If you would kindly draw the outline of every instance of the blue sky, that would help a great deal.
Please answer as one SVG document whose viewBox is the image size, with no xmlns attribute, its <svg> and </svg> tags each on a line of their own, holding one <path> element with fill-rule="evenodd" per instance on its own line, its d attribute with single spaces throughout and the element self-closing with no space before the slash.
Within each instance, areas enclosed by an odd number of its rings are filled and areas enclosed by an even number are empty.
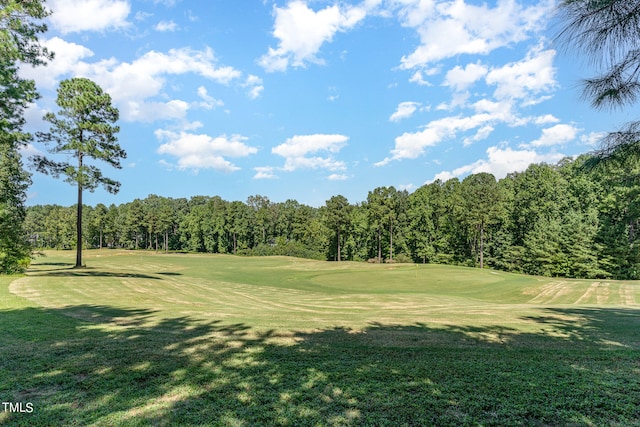
<svg viewBox="0 0 640 427">
<path fill-rule="evenodd" d="M 117 196 L 100 190 L 85 194 L 85 203 L 120 204 L 152 194 L 173 197 L 216 195 L 233 202 L 258 193 L 278 202 L 292 199 L 318 207 L 333 195 L 342 194 L 353 203 L 363 201 L 374 187 L 391 185 L 411 191 L 435 179 L 462 178 L 471 173 L 490 172 L 500 179 L 510 172 L 523 170 L 531 163 L 548 162 L 594 150 L 598 137 L 626 121 L 625 113 L 596 112 L 580 100 L 579 79 L 590 76 L 586 62 L 554 45 L 553 0 L 376 0 L 348 1 L 302 0 L 287 1 L 255 0 L 47 0 L 52 13 L 43 42 L 57 57 L 46 67 L 23 67 L 23 76 L 35 79 L 42 96 L 27 112 L 29 131 L 45 130 L 42 114 L 56 110 L 55 92 L 60 80 L 77 76 L 89 77 L 109 92 L 120 111 L 119 142 L 128 154 L 121 171 L 103 165 L 103 173 L 123 183 Z M 68 183 L 35 173 L 27 204 L 74 204 L 76 193 Z M 46 148 L 36 142 L 24 150 L 25 157 Z"/>
</svg>

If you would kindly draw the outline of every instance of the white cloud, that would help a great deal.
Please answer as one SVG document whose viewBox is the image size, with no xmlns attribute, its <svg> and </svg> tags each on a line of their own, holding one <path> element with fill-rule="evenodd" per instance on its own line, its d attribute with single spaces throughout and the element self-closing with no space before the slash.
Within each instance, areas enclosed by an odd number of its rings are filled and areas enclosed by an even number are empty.
<svg viewBox="0 0 640 427">
<path fill-rule="evenodd" d="M 195 74 L 221 84 L 228 84 L 232 81 L 241 77 L 242 73 L 232 67 L 218 65 L 216 57 L 211 49 L 195 50 L 188 48 L 172 49 L 165 53 L 153 51 L 148 52 L 132 62 L 120 62 L 114 58 L 105 59 L 92 63 L 84 61 L 94 53 L 83 46 L 55 37 L 42 43 L 57 54 L 47 67 L 23 67 L 21 74 L 28 78 L 34 79 L 40 87 L 54 88 L 60 79 L 68 77 L 87 77 L 97 82 L 113 99 L 115 104 L 120 108 L 121 118 L 128 121 L 144 121 L 149 122 L 165 119 L 183 119 L 190 105 L 183 100 L 160 101 L 152 99 L 159 96 L 170 98 L 164 91 L 166 84 L 166 77 L 170 75 Z M 221 105 L 221 101 L 211 98 L 207 101 L 210 107 Z M 196 105 L 207 108 L 204 104 L 200 103 Z"/>
<path fill-rule="evenodd" d="M 420 105 L 420 103 L 416 102 L 401 102 L 398 106 L 396 111 L 390 116 L 389 120 L 393 122 L 397 122 L 403 119 L 410 118 Z"/>
<path fill-rule="evenodd" d="M 332 174 L 328 176 L 327 179 L 333 181 L 343 181 L 348 179 L 349 178 L 348 175 L 342 174 Z"/>
<path fill-rule="evenodd" d="M 592 147 L 594 147 L 599 144 L 602 140 L 607 134 L 608 133 L 602 132 L 591 132 L 591 133 L 584 135 L 580 136 L 580 141 L 585 145 Z"/>
<path fill-rule="evenodd" d="M 182 170 L 187 169 L 205 169 L 209 168 L 221 172 L 229 173 L 241 169 L 226 159 L 226 157 L 238 158 L 248 156 L 257 152 L 257 148 L 249 146 L 244 142 L 249 138 L 239 135 L 233 135 L 229 137 L 223 135 L 214 138 L 205 134 L 194 134 L 183 132 L 178 133 L 165 130 L 158 130 L 154 133 L 159 140 L 165 142 L 156 150 L 160 154 L 167 154 L 178 158 L 178 168 Z"/>
<path fill-rule="evenodd" d="M 546 114 L 546 115 L 535 117 L 533 120 L 534 123 L 540 125 L 545 124 L 556 123 L 560 121 L 559 119 L 554 116 L 550 114 Z"/>
<path fill-rule="evenodd" d="M 431 86 L 431 83 L 427 80 L 425 80 L 421 71 L 416 71 L 409 80 L 410 82 L 415 83 L 421 86 Z"/>
<path fill-rule="evenodd" d="M 161 21 L 154 27 L 156 31 L 161 32 L 173 32 L 177 30 L 178 28 L 177 24 L 173 21 Z"/>
<path fill-rule="evenodd" d="M 466 165 L 450 171 L 444 171 L 435 175 L 433 180 L 427 182 L 432 182 L 438 179 L 445 181 L 454 177 L 461 177 L 467 174 L 473 174 L 483 172 L 491 173 L 498 179 L 504 178 L 508 173 L 524 171 L 530 164 L 543 162 L 550 163 L 556 163 L 560 160 L 565 157 L 562 153 L 556 153 L 540 154 L 532 150 L 514 150 L 508 147 L 504 149 L 494 146 L 487 148 L 487 159 L 481 159 L 471 164 Z"/>
<path fill-rule="evenodd" d="M 314 134 L 312 135 L 297 135 L 288 139 L 282 144 L 272 149 L 273 153 L 286 157 L 299 157 L 311 153 L 315 153 L 319 151 L 328 151 L 334 153 L 340 151 L 349 139 L 347 136 L 336 134 Z"/>
<path fill-rule="evenodd" d="M 454 137 L 459 132 L 467 131 L 482 126 L 486 126 L 491 122 L 497 120 L 499 115 L 482 113 L 467 117 L 458 116 L 452 117 L 447 117 L 430 122 L 422 131 L 416 132 L 406 132 L 395 139 L 395 147 L 391 152 L 391 156 L 373 165 L 378 166 L 383 166 L 394 160 L 407 159 L 413 159 L 418 157 L 423 154 L 425 148 L 436 145 L 445 139 Z"/>
<path fill-rule="evenodd" d="M 52 89 L 56 87 L 60 77 L 69 73 L 76 69 L 79 63 L 85 64 L 81 60 L 94 56 L 94 52 L 84 46 L 72 42 L 68 42 L 58 37 L 42 41 L 42 45 L 46 47 L 49 51 L 55 52 L 55 57 L 44 67 L 21 67 L 20 72 L 21 76 L 26 78 L 35 80 L 38 86 L 45 88 Z"/>
<path fill-rule="evenodd" d="M 254 179 L 273 179 L 278 177 L 274 174 L 275 168 L 270 166 L 264 166 L 262 167 L 256 167 L 253 169 L 257 172 L 256 173 L 253 178 Z"/>
<path fill-rule="evenodd" d="M 103 31 L 109 29 L 115 29 L 124 27 L 128 25 L 127 18 L 131 10 L 131 6 L 129 1 L 123 0 L 48 0 L 47 4 L 50 8 L 52 12 L 50 19 L 52 26 L 63 34 L 85 31 Z"/>
<path fill-rule="evenodd" d="M 149 18 L 153 16 L 153 14 L 148 12 L 140 11 L 139 11 L 135 13 L 134 18 L 136 21 L 140 21 L 141 22 L 145 21 Z"/>
<path fill-rule="evenodd" d="M 346 144 L 349 138 L 347 136 L 335 134 L 315 134 L 311 135 L 297 135 L 288 139 L 283 143 L 273 148 L 271 152 L 285 158 L 284 171 L 293 171 L 299 169 L 325 169 L 333 171 L 341 170 L 345 170 L 346 166 L 344 162 L 335 160 L 331 154 L 339 152 Z M 325 157 L 316 156 L 312 157 L 308 155 L 319 153 L 330 153 Z"/>
<path fill-rule="evenodd" d="M 463 144 L 465 147 L 470 145 L 475 142 L 483 140 L 489 137 L 492 132 L 494 131 L 494 127 L 490 125 L 487 125 L 480 128 L 473 137 L 464 139 Z"/>
<path fill-rule="evenodd" d="M 509 100 L 493 101 L 486 99 L 482 99 L 471 105 L 477 114 L 489 114 L 497 118 L 502 121 L 511 122 L 515 120 L 515 116 L 513 110 L 513 103 Z"/>
<path fill-rule="evenodd" d="M 193 73 L 222 84 L 227 84 L 232 80 L 240 77 L 241 73 L 233 68 L 226 66 L 218 66 L 212 50 L 208 48 L 199 51 L 188 48 L 170 50 L 166 53 L 151 51 L 130 63 L 117 63 L 112 60 L 102 61 L 95 64 L 79 64 L 77 74 L 84 74 L 98 82 L 105 90 L 111 94 L 115 102 L 122 106 L 122 118 L 131 121 L 154 121 L 160 119 L 182 119 L 187 109 L 177 109 L 178 104 L 174 101 L 163 103 L 148 101 L 148 99 L 161 94 L 166 84 L 165 76 Z M 160 114 L 155 113 L 154 108 L 160 106 Z"/>
<path fill-rule="evenodd" d="M 154 4 L 162 4 L 167 7 L 172 7 L 176 5 L 179 0 L 154 0 Z"/>
<path fill-rule="evenodd" d="M 248 94 L 249 98 L 253 99 L 257 99 L 262 93 L 264 89 L 263 81 L 260 77 L 250 74 L 247 78 L 245 82 L 242 86 L 248 89 Z"/>
<path fill-rule="evenodd" d="M 466 106 L 468 101 L 470 97 L 470 92 L 456 92 L 452 97 L 449 103 L 444 102 L 440 104 L 436 107 L 436 110 L 450 111 L 455 109 L 458 107 L 462 107 Z"/>
<path fill-rule="evenodd" d="M 315 157 L 287 157 L 284 165 L 283 170 L 290 172 L 300 169 L 326 169 L 331 171 L 346 170 L 345 162 L 336 160 L 331 157 L 321 157 L 317 156 Z"/>
<path fill-rule="evenodd" d="M 197 90 L 197 95 L 203 100 L 197 104 L 197 106 L 209 110 L 218 107 L 224 106 L 224 102 L 213 97 L 209 95 L 207 90 L 204 86 L 200 86 Z"/>
<path fill-rule="evenodd" d="M 28 143 L 24 146 L 22 148 L 21 146 L 19 150 L 23 158 L 28 158 L 32 156 L 41 155 L 45 155 L 46 157 L 46 153 L 43 152 L 30 143 Z"/>
<path fill-rule="evenodd" d="M 474 83 L 486 75 L 489 68 L 479 63 L 469 63 L 464 69 L 459 66 L 457 66 L 447 72 L 446 75 L 444 85 L 453 87 L 457 91 L 465 90 Z"/>
<path fill-rule="evenodd" d="M 549 92 L 555 88 L 557 84 L 555 77 L 555 70 L 553 66 L 553 61 L 556 52 L 553 50 L 543 50 L 541 46 L 538 46 L 528 52 L 525 58 L 521 61 L 505 65 L 501 67 L 492 69 L 487 75 L 486 80 L 487 84 L 497 86 L 494 95 L 496 99 L 523 99 L 531 105 L 538 102 L 531 102 L 531 96 Z"/>
<path fill-rule="evenodd" d="M 426 148 L 475 129 L 475 135 L 463 135 L 462 142 L 466 146 L 485 139 L 492 134 L 497 124 L 505 124 L 512 127 L 523 126 L 532 123 L 539 125 L 557 123 L 558 119 L 549 114 L 543 116 L 521 117 L 516 109 L 535 104 L 546 98 L 557 86 L 553 64 L 555 51 L 542 49 L 544 44 L 540 43 L 528 51 L 522 60 L 499 66 L 488 67 L 479 62 L 467 64 L 464 68 L 457 66 L 448 71 L 442 85 L 455 89 L 449 102 L 440 103 L 435 110 L 451 111 L 457 108 L 470 108 L 475 114 L 444 117 L 430 122 L 417 132 L 406 132 L 395 139 L 395 147 L 391 150 L 390 155 L 374 165 L 383 166 L 394 160 L 417 158 L 423 154 Z M 531 146 L 539 146 L 567 142 L 575 137 L 577 129 L 564 125 L 543 131 L 543 138 L 533 142 Z M 466 89 L 484 78 L 485 84 L 496 87 L 492 97 L 471 101 L 472 93 Z M 403 116 L 398 108 L 398 118 Z"/>
<path fill-rule="evenodd" d="M 456 0 L 445 2 L 437 2 L 433 0 L 397 0 L 390 3 L 398 10 L 398 15 L 403 25 L 415 29 L 420 37 L 420 45 L 410 54 L 402 57 L 401 67 L 406 69 L 419 68 L 446 58 L 462 54 L 487 54 L 497 48 L 526 40 L 533 33 L 539 31 L 543 28 L 554 5 L 554 0 L 545 0 L 536 5 L 526 6 L 521 5 L 514 0 L 500 0 L 493 9 L 484 4 L 479 6 L 468 4 L 463 0 Z"/>
<path fill-rule="evenodd" d="M 343 32 L 352 28 L 366 16 L 366 9 L 361 7 L 341 6 L 334 4 L 316 12 L 308 7 L 304 1 L 296 0 L 289 3 L 284 8 L 274 7 L 275 20 L 273 36 L 279 40 L 277 49 L 269 48 L 268 53 L 260 58 L 259 63 L 268 71 L 285 71 L 289 65 L 296 67 L 304 66 L 308 63 L 324 63 L 316 56 L 324 42 L 331 42 L 336 32 Z"/>
<path fill-rule="evenodd" d="M 413 184 L 409 183 L 411 184 L 402 184 L 398 185 L 398 190 L 403 191 L 407 190 L 405 191 L 411 192 L 416 189 L 417 189 L 417 186 Z"/>
<path fill-rule="evenodd" d="M 436 4 L 436 0 L 393 0 L 389 2 L 391 7 L 398 7 L 398 15 L 404 26 L 415 28 L 419 27 L 425 24 L 429 18 L 432 18 L 436 12 L 435 8 Z"/>
<path fill-rule="evenodd" d="M 563 124 L 558 124 L 552 127 L 543 129 L 542 134 L 540 138 L 531 142 L 529 146 L 537 147 L 561 145 L 575 139 L 579 129 L 571 125 Z"/>
<path fill-rule="evenodd" d="M 189 108 L 189 104 L 182 100 L 171 100 L 167 102 L 149 101 L 131 100 L 121 100 L 118 102 L 120 109 L 121 116 L 129 121 L 152 122 L 158 120 L 185 120 Z"/>
<path fill-rule="evenodd" d="M 439 180 L 443 182 L 445 182 L 452 178 L 456 177 L 455 176 L 452 172 L 447 171 L 444 171 L 437 173 L 432 180 L 425 182 L 425 184 L 426 184 Z"/>
</svg>

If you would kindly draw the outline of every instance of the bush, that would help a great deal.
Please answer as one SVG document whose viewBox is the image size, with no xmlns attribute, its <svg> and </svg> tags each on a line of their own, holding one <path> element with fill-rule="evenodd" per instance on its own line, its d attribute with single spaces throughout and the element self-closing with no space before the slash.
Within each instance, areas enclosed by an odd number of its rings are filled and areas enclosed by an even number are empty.
<svg viewBox="0 0 640 427">
<path fill-rule="evenodd" d="M 238 255 L 255 256 L 289 256 L 301 258 L 314 259 L 321 260 L 326 258 L 322 254 L 306 247 L 303 243 L 293 240 L 287 242 L 283 239 L 278 239 L 275 245 L 261 243 L 252 249 L 246 249 L 238 251 Z"/>
<path fill-rule="evenodd" d="M 399 253 L 401 254 L 396 255 L 394 259 L 395 262 L 398 263 L 413 263 L 413 261 L 410 257 L 403 253 Z"/>
</svg>

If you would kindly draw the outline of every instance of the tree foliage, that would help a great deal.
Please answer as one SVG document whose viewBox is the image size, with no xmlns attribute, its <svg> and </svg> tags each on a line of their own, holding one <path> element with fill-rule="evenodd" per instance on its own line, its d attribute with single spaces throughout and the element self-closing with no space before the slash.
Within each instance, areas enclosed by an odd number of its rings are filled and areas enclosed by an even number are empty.
<svg viewBox="0 0 640 427">
<path fill-rule="evenodd" d="M 583 81 L 583 97 L 598 109 L 608 109 L 622 108 L 636 104 L 640 94 L 640 0 L 562 0 L 558 6 L 563 27 L 559 34 L 559 38 L 569 48 L 585 54 L 589 61 L 596 69 L 596 75 Z M 640 156 L 640 120 L 634 120 L 618 131 L 609 133 L 604 139 L 597 156 L 591 159 L 591 167 L 603 160 L 625 157 L 631 154 Z"/>
<path fill-rule="evenodd" d="M 175 199 L 154 195 L 117 206 L 85 207 L 83 246 L 119 248 L 221 253 L 244 255 L 285 255 L 330 260 L 442 263 L 490 268 L 537 275 L 570 277 L 636 279 L 640 275 L 640 159 L 629 159 L 623 164 L 612 163 L 588 172 L 583 166 L 590 156 L 582 156 L 576 159 L 565 159 L 555 165 L 533 164 L 523 172 L 513 173 L 498 181 L 489 173 L 472 174 L 461 181 L 456 178 L 424 185 L 411 194 L 388 187 L 375 188 L 362 203 L 351 204 L 344 196 L 334 196 L 321 207 L 311 207 L 292 200 L 274 202 L 261 195 L 250 196 L 246 202 L 226 201 L 219 197 L 195 196 L 190 199 Z M 26 223 L 35 246 L 64 249 L 76 248 L 73 219 L 75 207 L 35 206 L 29 208 Z M 378 260 L 379 253 L 394 254 Z"/>
<path fill-rule="evenodd" d="M 34 82 L 20 77 L 18 73 L 20 66 L 35 66 L 42 65 L 53 56 L 39 44 L 38 35 L 46 31 L 46 25 L 40 22 L 49 14 L 40 0 L 26 1 L 0 0 L 0 272 L 11 273 L 23 271 L 29 262 L 30 248 L 24 236 L 23 224 L 25 216 L 24 204 L 26 197 L 26 190 L 30 183 L 30 176 L 23 168 L 19 150 L 32 140 L 32 136 L 23 130 L 25 109 L 39 97 Z"/>
<path fill-rule="evenodd" d="M 100 88 L 97 84 L 86 78 L 73 78 L 60 82 L 56 102 L 60 109 L 59 114 L 47 113 L 43 119 L 51 124 L 50 132 L 38 132 L 38 139 L 47 145 L 54 144 L 49 150 L 52 154 L 65 154 L 75 159 L 73 164 L 68 160 L 59 161 L 39 155 L 33 157 L 32 159 L 38 171 L 56 177 L 64 176 L 65 181 L 77 187 L 78 196 L 77 213 L 77 248 L 76 267 L 82 267 L 82 194 L 85 189 L 92 191 L 101 186 L 110 193 L 118 193 L 120 183 L 103 175 L 99 168 L 87 161 L 100 160 L 116 168 L 121 168 L 120 160 L 126 157 L 126 152 L 118 145 L 116 135 L 120 128 L 115 125 L 119 117 L 118 110 L 111 105 L 111 97 Z"/>
<path fill-rule="evenodd" d="M 331 230 L 335 233 L 336 251 L 335 258 L 338 262 L 342 260 L 342 254 L 341 249 L 343 245 L 343 242 L 348 236 L 351 223 L 351 213 L 352 207 L 344 196 L 338 195 L 330 198 L 326 203 L 323 216 L 327 228 Z"/>
<path fill-rule="evenodd" d="M 469 227 L 470 243 L 470 247 L 476 258 L 480 268 L 484 268 L 484 253 L 485 237 L 489 227 L 497 221 L 500 215 L 502 208 L 501 194 L 494 176 L 488 173 L 480 173 L 470 175 L 462 181 L 461 189 L 465 206 L 465 213 L 463 217 L 465 224 Z"/>
</svg>

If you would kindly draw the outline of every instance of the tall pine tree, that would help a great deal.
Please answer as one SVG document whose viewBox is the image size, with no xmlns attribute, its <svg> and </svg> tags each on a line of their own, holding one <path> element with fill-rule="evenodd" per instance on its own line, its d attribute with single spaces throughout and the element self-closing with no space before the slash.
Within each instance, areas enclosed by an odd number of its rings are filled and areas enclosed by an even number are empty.
<svg viewBox="0 0 640 427">
<path fill-rule="evenodd" d="M 38 171 L 58 177 L 64 175 L 65 181 L 77 187 L 77 241 L 76 268 L 82 267 L 82 196 L 85 189 L 93 191 L 100 185 L 107 191 L 114 194 L 119 191 L 120 183 L 103 175 L 99 168 L 86 162 L 91 159 L 100 160 L 116 168 L 121 168 L 120 160 L 126 158 L 126 152 L 118 145 L 116 135 L 120 128 L 114 124 L 119 118 L 119 111 L 111 105 L 111 97 L 100 88 L 97 84 L 86 78 L 74 78 L 60 82 L 56 103 L 61 109 L 58 114 L 48 113 L 43 118 L 52 125 L 49 133 L 38 133 L 38 138 L 43 142 L 56 144 L 49 150 L 53 154 L 65 153 L 75 158 L 74 165 L 67 161 L 58 162 L 43 156 L 34 156 L 33 159 Z"/>
</svg>

